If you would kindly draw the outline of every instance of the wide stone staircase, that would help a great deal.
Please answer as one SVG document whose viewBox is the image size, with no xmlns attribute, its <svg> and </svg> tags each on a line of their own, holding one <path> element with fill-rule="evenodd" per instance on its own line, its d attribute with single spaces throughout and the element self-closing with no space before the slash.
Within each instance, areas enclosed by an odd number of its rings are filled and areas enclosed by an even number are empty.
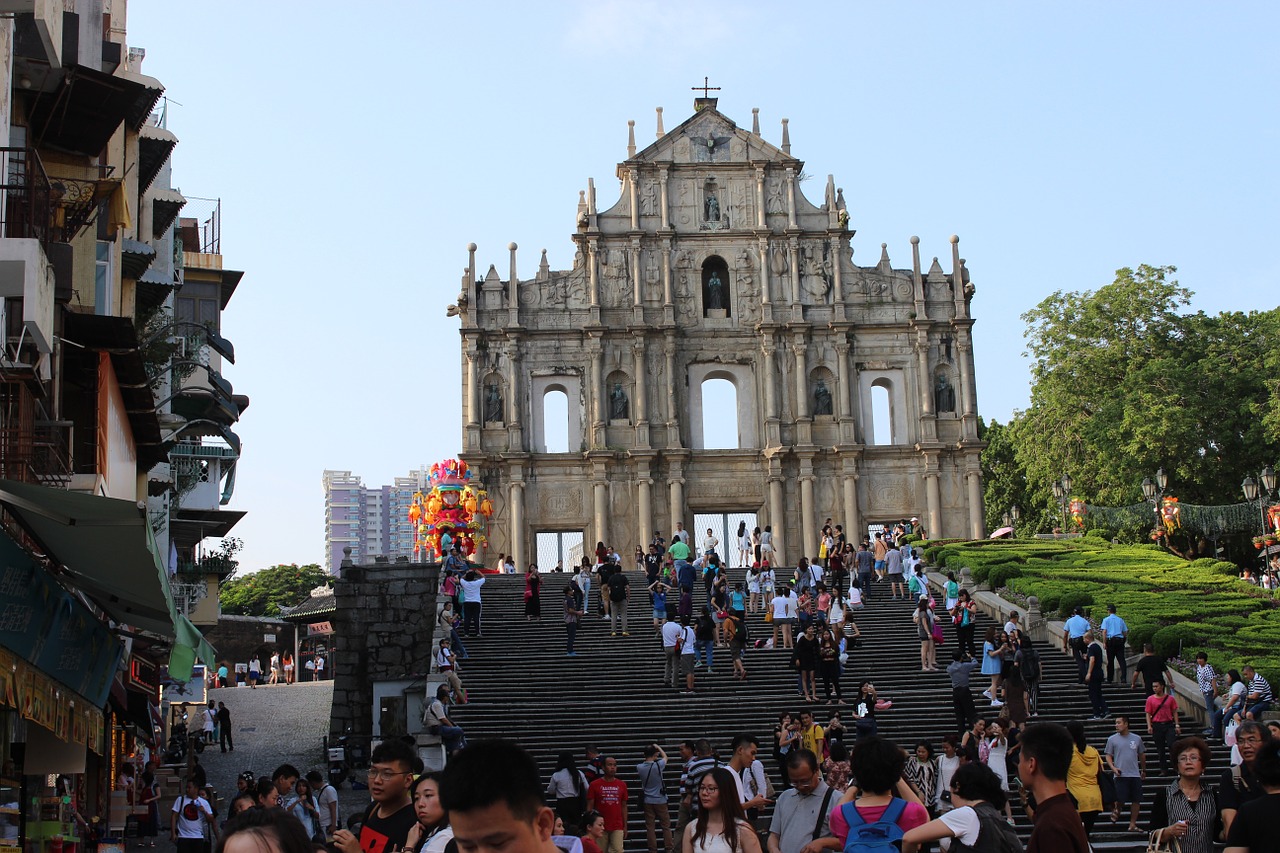
<svg viewBox="0 0 1280 853">
<path fill-rule="evenodd" d="M 802 704 L 787 650 L 749 649 L 744 659 L 750 680 L 736 681 L 726 649 L 717 649 L 714 675 L 697 670 L 696 696 L 684 696 L 663 684 L 663 651 L 654 630 L 642 572 L 628 572 L 632 593 L 628 608 L 630 637 L 610 637 L 609 622 L 597 615 L 598 593 L 593 583 L 589 612 L 578 633 L 575 658 L 566 656 L 562 606 L 567 574 L 544 574 L 541 621 L 527 621 L 524 615 L 524 576 L 491 576 L 483 589 L 483 636 L 463 638 L 470 655 L 461 674 L 471 702 L 451 712 L 470 738 L 501 737 L 516 740 L 536 757 L 546 780 L 554 769 L 557 753 L 568 750 L 582 763 L 583 748 L 590 743 L 618 759 L 620 775 L 633 791 L 626 850 L 646 850 L 636 770 L 644 745 L 657 741 L 670 755 L 665 779 L 668 792 L 676 792 L 680 770 L 679 742 L 707 737 L 726 761 L 730 739 L 740 733 L 753 733 L 760 741 L 759 756 L 779 789 L 780 772 L 771 755 L 772 731 L 780 713 L 811 708 L 820 724 L 829 719 L 830 706 Z M 911 601 L 887 599 L 887 585 L 875 584 L 869 606 L 855 615 L 864 642 L 852 653 L 841 684 L 851 702 L 861 681 L 870 680 L 894 706 L 878 715 L 879 733 L 908 748 L 925 739 L 939 751 L 942 736 L 954 729 L 947 673 L 921 673 Z M 1085 688 L 1076 684 L 1074 664 L 1055 641 L 1050 648 L 1040 643 L 1044 671 L 1037 719 L 1063 722 L 1092 715 Z M 1124 832 L 1127 814 L 1115 825 L 1104 812 L 1091 838 L 1095 850 L 1145 851 L 1146 838 Z M 1128 714 L 1138 735 L 1145 733 L 1141 692 L 1108 685 L 1105 693 L 1112 714 Z M 1148 774 L 1141 826 L 1145 827 L 1151 799 L 1174 778 L 1159 777 L 1154 747 L 1148 738 Z M 1113 720 L 1085 722 L 1089 742 L 1101 752 L 1114 727 Z M 971 681 L 978 711 L 990 720 L 999 715 L 980 694 L 988 679 L 975 673 Z M 760 613 L 748 618 L 749 639 L 767 638 L 772 632 Z M 945 644 L 938 650 L 940 667 L 950 662 L 956 634 L 944 618 Z M 1020 835 L 1030 835 L 1030 821 L 1015 802 L 1014 813 Z M 1209 778 L 1216 779 L 1228 757 L 1219 743 Z M 977 628 L 978 646 L 989 621 L 984 618 Z M 1201 727 L 1184 718 L 1184 729 L 1190 734 Z M 846 713 L 847 742 L 853 743 L 852 723 Z M 695 591 L 695 612 L 702 604 L 701 584 Z M 731 571 L 731 583 L 740 580 L 740 570 Z"/>
</svg>

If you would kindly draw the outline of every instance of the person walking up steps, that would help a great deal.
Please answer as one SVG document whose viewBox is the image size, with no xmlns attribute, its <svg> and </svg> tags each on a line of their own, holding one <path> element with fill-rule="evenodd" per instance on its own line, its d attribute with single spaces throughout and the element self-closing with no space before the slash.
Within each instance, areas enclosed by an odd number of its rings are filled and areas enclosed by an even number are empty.
<svg viewBox="0 0 1280 853">
<path fill-rule="evenodd" d="M 629 580 L 620 568 L 609 575 L 605 584 L 607 588 L 610 605 L 609 613 L 610 623 L 610 636 L 617 636 L 619 619 L 620 619 L 622 636 L 626 637 L 630 636 L 628 629 L 628 609 L 630 589 Z"/>
</svg>

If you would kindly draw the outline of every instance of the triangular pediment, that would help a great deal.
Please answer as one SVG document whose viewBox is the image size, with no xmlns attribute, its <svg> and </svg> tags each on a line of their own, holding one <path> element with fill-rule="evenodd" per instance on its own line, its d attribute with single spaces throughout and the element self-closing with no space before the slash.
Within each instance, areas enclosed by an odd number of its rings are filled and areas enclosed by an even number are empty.
<svg viewBox="0 0 1280 853">
<path fill-rule="evenodd" d="M 706 107 L 691 116 L 628 160 L 627 164 L 694 162 L 692 163 L 771 162 L 799 163 L 796 159 L 761 137 L 738 127 L 733 121 L 713 107 Z"/>
</svg>

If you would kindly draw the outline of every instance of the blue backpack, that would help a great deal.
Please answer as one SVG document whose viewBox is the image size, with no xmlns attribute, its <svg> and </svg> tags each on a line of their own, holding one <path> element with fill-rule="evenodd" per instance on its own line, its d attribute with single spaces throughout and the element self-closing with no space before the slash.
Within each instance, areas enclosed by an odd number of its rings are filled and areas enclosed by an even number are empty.
<svg viewBox="0 0 1280 853">
<path fill-rule="evenodd" d="M 879 820 L 874 823 L 867 823 L 858 811 L 854 803 L 848 803 L 842 806 L 842 813 L 849 827 L 849 832 L 843 849 L 845 853 L 899 853 L 904 832 L 897 824 L 907 804 L 905 800 L 894 797 L 885 809 Z"/>
</svg>

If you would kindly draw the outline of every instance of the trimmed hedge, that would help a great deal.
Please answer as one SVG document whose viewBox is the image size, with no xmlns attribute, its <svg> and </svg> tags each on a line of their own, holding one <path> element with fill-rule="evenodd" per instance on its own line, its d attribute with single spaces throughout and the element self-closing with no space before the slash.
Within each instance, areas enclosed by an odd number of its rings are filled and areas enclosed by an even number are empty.
<svg viewBox="0 0 1280 853">
<path fill-rule="evenodd" d="M 1102 537 L 1110 531 L 1090 531 L 1090 535 L 1072 540 L 988 540 L 934 544 L 925 553 L 930 565 L 952 571 L 969 568 L 975 581 L 988 583 L 995 589 L 1005 587 L 1022 596 L 1038 596 L 1043 614 L 1066 616 L 1078 605 L 1097 622 L 1104 614 L 1105 605 L 1114 604 L 1129 626 L 1129 644 L 1138 651 L 1146 641 L 1154 644 L 1159 653 L 1191 660 L 1196 651 L 1205 650 L 1219 672 L 1251 663 L 1273 683 L 1280 683 L 1280 603 L 1275 595 L 1238 579 L 1236 565 L 1206 557 L 1188 562 L 1152 544 L 1114 545 Z"/>
</svg>

